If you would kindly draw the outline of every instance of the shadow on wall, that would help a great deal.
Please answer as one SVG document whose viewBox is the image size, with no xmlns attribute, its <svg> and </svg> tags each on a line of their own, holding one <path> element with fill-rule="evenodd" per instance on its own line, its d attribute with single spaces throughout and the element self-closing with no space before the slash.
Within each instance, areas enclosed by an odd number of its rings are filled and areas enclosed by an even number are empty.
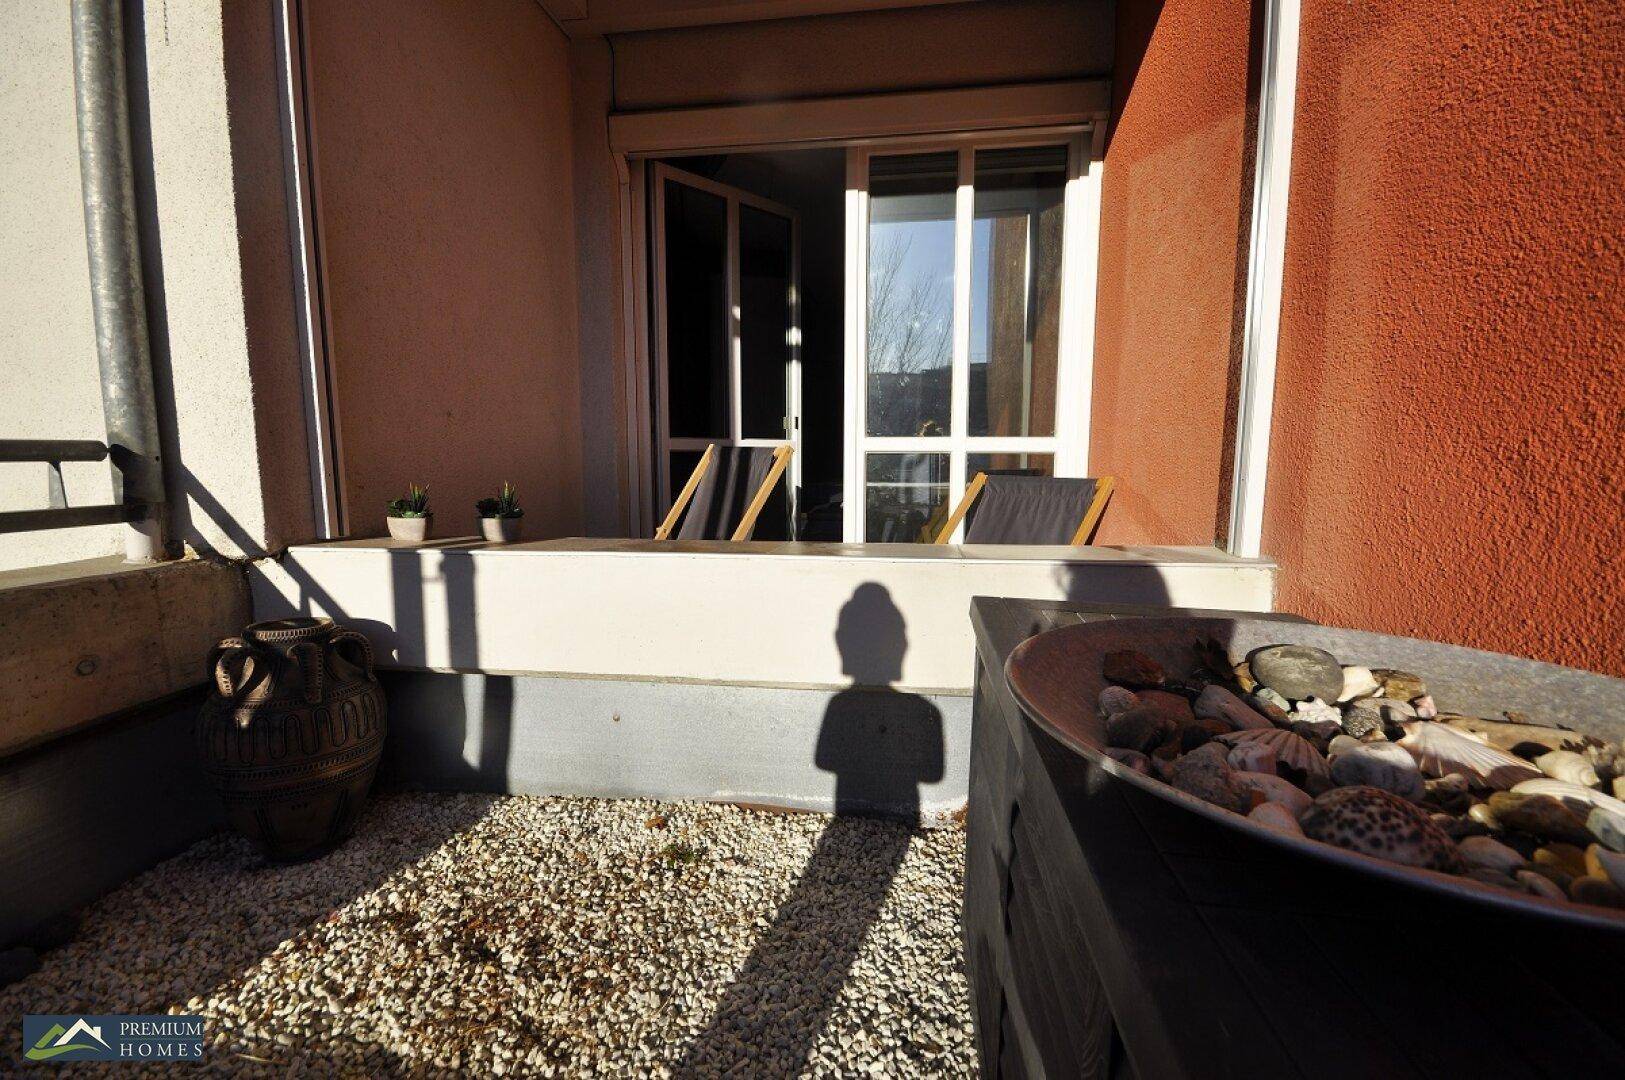
<svg viewBox="0 0 1625 1080">
<path fill-rule="evenodd" d="M 835 635 L 844 669 L 854 684 L 831 699 L 824 716 L 816 750 L 817 767 L 835 774 L 836 817 L 829 822 L 805 868 L 723 997 L 709 1025 L 685 1051 L 676 1075 L 732 1074 L 766 1068 L 781 1075 L 800 1075 L 861 947 L 875 923 L 920 819 L 920 784 L 940 781 L 945 766 L 941 713 L 926 698 L 894 689 L 908 645 L 905 621 L 887 589 L 873 582 L 860 585 L 840 611 Z M 760 1056 L 764 1046 L 774 1048 L 770 1066 Z M 901 821 L 867 820 L 861 815 L 880 815 Z"/>
</svg>

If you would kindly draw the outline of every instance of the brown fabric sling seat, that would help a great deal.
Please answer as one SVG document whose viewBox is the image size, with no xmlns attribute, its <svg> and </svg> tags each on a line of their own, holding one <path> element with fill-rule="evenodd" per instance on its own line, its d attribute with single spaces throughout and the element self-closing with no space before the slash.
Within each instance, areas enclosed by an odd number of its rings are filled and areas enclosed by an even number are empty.
<svg viewBox="0 0 1625 1080">
<path fill-rule="evenodd" d="M 686 540 L 749 540 L 764 505 L 788 464 L 793 449 L 789 444 L 775 447 L 745 447 L 710 444 L 654 537 L 657 541 L 670 539 L 680 518 L 674 538 Z"/>
</svg>

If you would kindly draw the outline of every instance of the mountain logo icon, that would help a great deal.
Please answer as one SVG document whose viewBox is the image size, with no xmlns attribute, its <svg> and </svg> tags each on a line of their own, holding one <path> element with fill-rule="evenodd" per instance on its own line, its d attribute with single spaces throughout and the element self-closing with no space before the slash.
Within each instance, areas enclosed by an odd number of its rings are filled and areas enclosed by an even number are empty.
<svg viewBox="0 0 1625 1080">
<path fill-rule="evenodd" d="M 25 1057 L 31 1061 L 45 1061 L 76 1051 L 96 1052 L 112 1050 L 102 1037 L 100 1026 L 92 1026 L 81 1016 L 69 1027 L 64 1029 L 61 1024 L 55 1024 L 41 1036 L 34 1046 L 25 1051 Z M 94 1041 L 75 1041 L 81 1039 Z"/>
</svg>

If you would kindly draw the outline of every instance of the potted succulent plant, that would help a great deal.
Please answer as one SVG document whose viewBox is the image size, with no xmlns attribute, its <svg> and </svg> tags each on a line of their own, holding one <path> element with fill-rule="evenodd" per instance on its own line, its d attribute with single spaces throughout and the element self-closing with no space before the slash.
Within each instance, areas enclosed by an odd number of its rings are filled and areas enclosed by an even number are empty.
<svg viewBox="0 0 1625 1080">
<path fill-rule="evenodd" d="M 519 541 L 523 509 L 517 505 L 516 488 L 509 482 L 505 482 L 498 497 L 477 500 L 476 508 L 481 520 L 481 528 L 484 539 L 491 542 L 510 543 Z"/>
<path fill-rule="evenodd" d="M 413 542 L 421 542 L 427 539 L 432 522 L 433 514 L 429 506 L 426 487 L 410 483 L 406 496 L 392 501 L 388 505 L 387 523 L 390 535 L 394 539 Z"/>
</svg>

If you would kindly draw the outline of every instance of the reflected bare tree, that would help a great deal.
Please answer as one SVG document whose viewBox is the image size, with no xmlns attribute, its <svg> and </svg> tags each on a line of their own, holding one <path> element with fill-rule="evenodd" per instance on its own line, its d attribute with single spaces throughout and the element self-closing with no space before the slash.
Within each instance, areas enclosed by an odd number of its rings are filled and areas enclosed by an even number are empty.
<svg viewBox="0 0 1625 1080">
<path fill-rule="evenodd" d="M 952 329 L 952 298 L 947 284 L 930 272 L 904 273 L 913 241 L 911 235 L 878 235 L 871 249 L 868 269 L 869 285 L 867 323 L 869 370 L 911 374 L 948 364 Z"/>
</svg>

